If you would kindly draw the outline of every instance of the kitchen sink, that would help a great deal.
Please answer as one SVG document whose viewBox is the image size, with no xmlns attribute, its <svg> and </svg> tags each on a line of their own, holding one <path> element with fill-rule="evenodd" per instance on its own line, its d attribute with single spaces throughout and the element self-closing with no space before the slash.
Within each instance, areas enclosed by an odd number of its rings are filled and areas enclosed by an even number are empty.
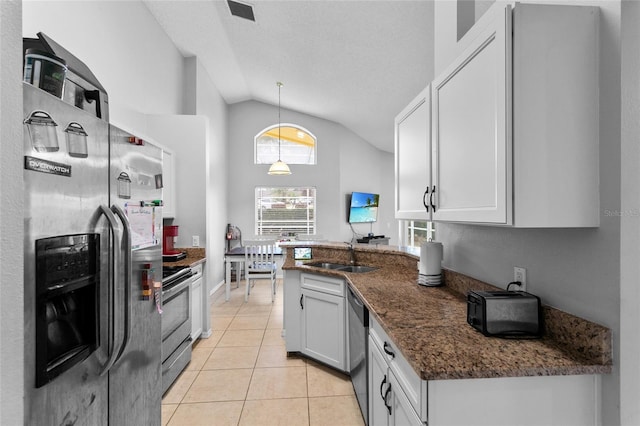
<svg viewBox="0 0 640 426">
<path fill-rule="evenodd" d="M 306 266 L 311 266 L 326 269 L 339 269 L 349 266 L 347 265 L 334 263 L 322 262 L 319 262 L 315 263 L 307 263 Z"/>
<path fill-rule="evenodd" d="M 311 266 L 326 269 L 336 270 L 338 271 L 356 273 L 364 273 L 373 271 L 378 269 L 374 267 L 355 265 L 349 265 L 333 263 L 325 262 L 319 262 L 315 263 L 309 263 L 305 266 Z"/>
<path fill-rule="evenodd" d="M 373 271 L 377 269 L 378 268 L 366 266 L 352 265 L 348 265 L 338 269 L 338 270 L 346 272 L 359 273 L 364 273 Z"/>
</svg>

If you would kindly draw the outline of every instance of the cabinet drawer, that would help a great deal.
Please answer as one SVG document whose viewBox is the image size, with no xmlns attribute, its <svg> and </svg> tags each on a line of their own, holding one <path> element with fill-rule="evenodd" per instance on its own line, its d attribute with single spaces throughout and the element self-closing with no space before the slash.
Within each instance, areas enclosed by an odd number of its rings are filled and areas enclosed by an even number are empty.
<svg viewBox="0 0 640 426">
<path fill-rule="evenodd" d="M 389 337 L 376 320 L 371 315 L 369 333 L 371 338 L 382 352 L 389 366 L 413 408 L 423 421 L 426 421 L 427 416 L 426 401 L 426 381 L 421 380 L 395 344 Z"/>
<path fill-rule="evenodd" d="M 192 267 L 191 268 L 193 274 L 196 278 L 201 275 L 202 275 L 203 271 L 203 267 L 202 263 L 199 264 Z"/>
<path fill-rule="evenodd" d="M 310 290 L 317 291 L 342 297 L 344 297 L 344 280 L 330 277 L 326 277 L 313 274 L 301 274 L 301 287 Z"/>
</svg>

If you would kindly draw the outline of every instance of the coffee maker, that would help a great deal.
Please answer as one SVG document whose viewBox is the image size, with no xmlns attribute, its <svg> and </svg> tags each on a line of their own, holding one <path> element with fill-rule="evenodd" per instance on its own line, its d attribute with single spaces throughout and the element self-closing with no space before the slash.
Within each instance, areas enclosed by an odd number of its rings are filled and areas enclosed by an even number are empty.
<svg viewBox="0 0 640 426">
<path fill-rule="evenodd" d="M 179 236 L 178 235 L 178 225 L 164 225 L 163 228 L 163 261 L 175 261 L 180 260 L 186 257 L 186 253 L 182 252 L 178 250 L 175 250 L 174 245 L 175 237 Z"/>
</svg>

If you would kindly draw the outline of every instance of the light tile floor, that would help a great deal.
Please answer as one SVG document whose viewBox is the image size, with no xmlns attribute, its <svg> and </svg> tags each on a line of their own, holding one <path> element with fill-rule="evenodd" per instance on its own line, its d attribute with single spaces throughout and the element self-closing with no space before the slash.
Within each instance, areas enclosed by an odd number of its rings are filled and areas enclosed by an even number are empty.
<svg viewBox="0 0 640 426">
<path fill-rule="evenodd" d="M 310 360 L 300 357 L 287 357 L 284 340 L 281 336 L 283 317 L 281 279 L 279 283 L 276 301 L 271 303 L 269 282 L 260 280 L 253 288 L 248 303 L 244 302 L 244 280 L 237 289 L 232 286 L 231 299 L 224 302 L 224 291 L 216 292 L 211 305 L 212 337 L 198 340 L 193 349 L 192 361 L 162 399 L 162 424 L 170 426 L 187 425 L 216 425 L 269 426 L 274 425 L 317 426 L 326 425 L 363 426 L 363 421 L 349 377 Z"/>
</svg>

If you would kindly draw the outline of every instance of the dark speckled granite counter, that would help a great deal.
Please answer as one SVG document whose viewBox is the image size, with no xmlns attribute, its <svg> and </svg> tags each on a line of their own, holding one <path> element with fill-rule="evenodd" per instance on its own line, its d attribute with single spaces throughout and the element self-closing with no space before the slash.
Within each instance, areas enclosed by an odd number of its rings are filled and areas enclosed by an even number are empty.
<svg viewBox="0 0 640 426">
<path fill-rule="evenodd" d="M 469 289 L 481 289 L 494 290 L 498 288 L 452 271 L 444 270 L 444 287 L 424 287 L 417 285 L 419 250 L 390 246 L 354 245 L 356 264 L 379 267 L 376 271 L 365 273 L 347 273 L 306 266 L 285 253 L 284 270 L 291 269 L 346 278 L 347 282 L 361 297 L 373 315 L 398 347 L 419 376 L 425 380 L 556 375 L 599 374 L 610 373 L 612 368 L 611 331 L 607 328 L 550 307 L 544 306 L 545 335 L 542 339 L 518 340 L 485 337 L 466 323 L 466 294 Z M 345 243 L 296 242 L 280 244 L 284 247 L 305 246 L 313 248 L 313 262 L 324 261 L 349 264 L 352 256 Z"/>
<path fill-rule="evenodd" d="M 172 262 L 163 262 L 163 266 L 186 266 L 193 267 L 206 261 L 205 248 L 196 248 L 175 248 L 180 251 L 186 252 L 187 256 L 186 258 L 178 261 Z"/>
</svg>

